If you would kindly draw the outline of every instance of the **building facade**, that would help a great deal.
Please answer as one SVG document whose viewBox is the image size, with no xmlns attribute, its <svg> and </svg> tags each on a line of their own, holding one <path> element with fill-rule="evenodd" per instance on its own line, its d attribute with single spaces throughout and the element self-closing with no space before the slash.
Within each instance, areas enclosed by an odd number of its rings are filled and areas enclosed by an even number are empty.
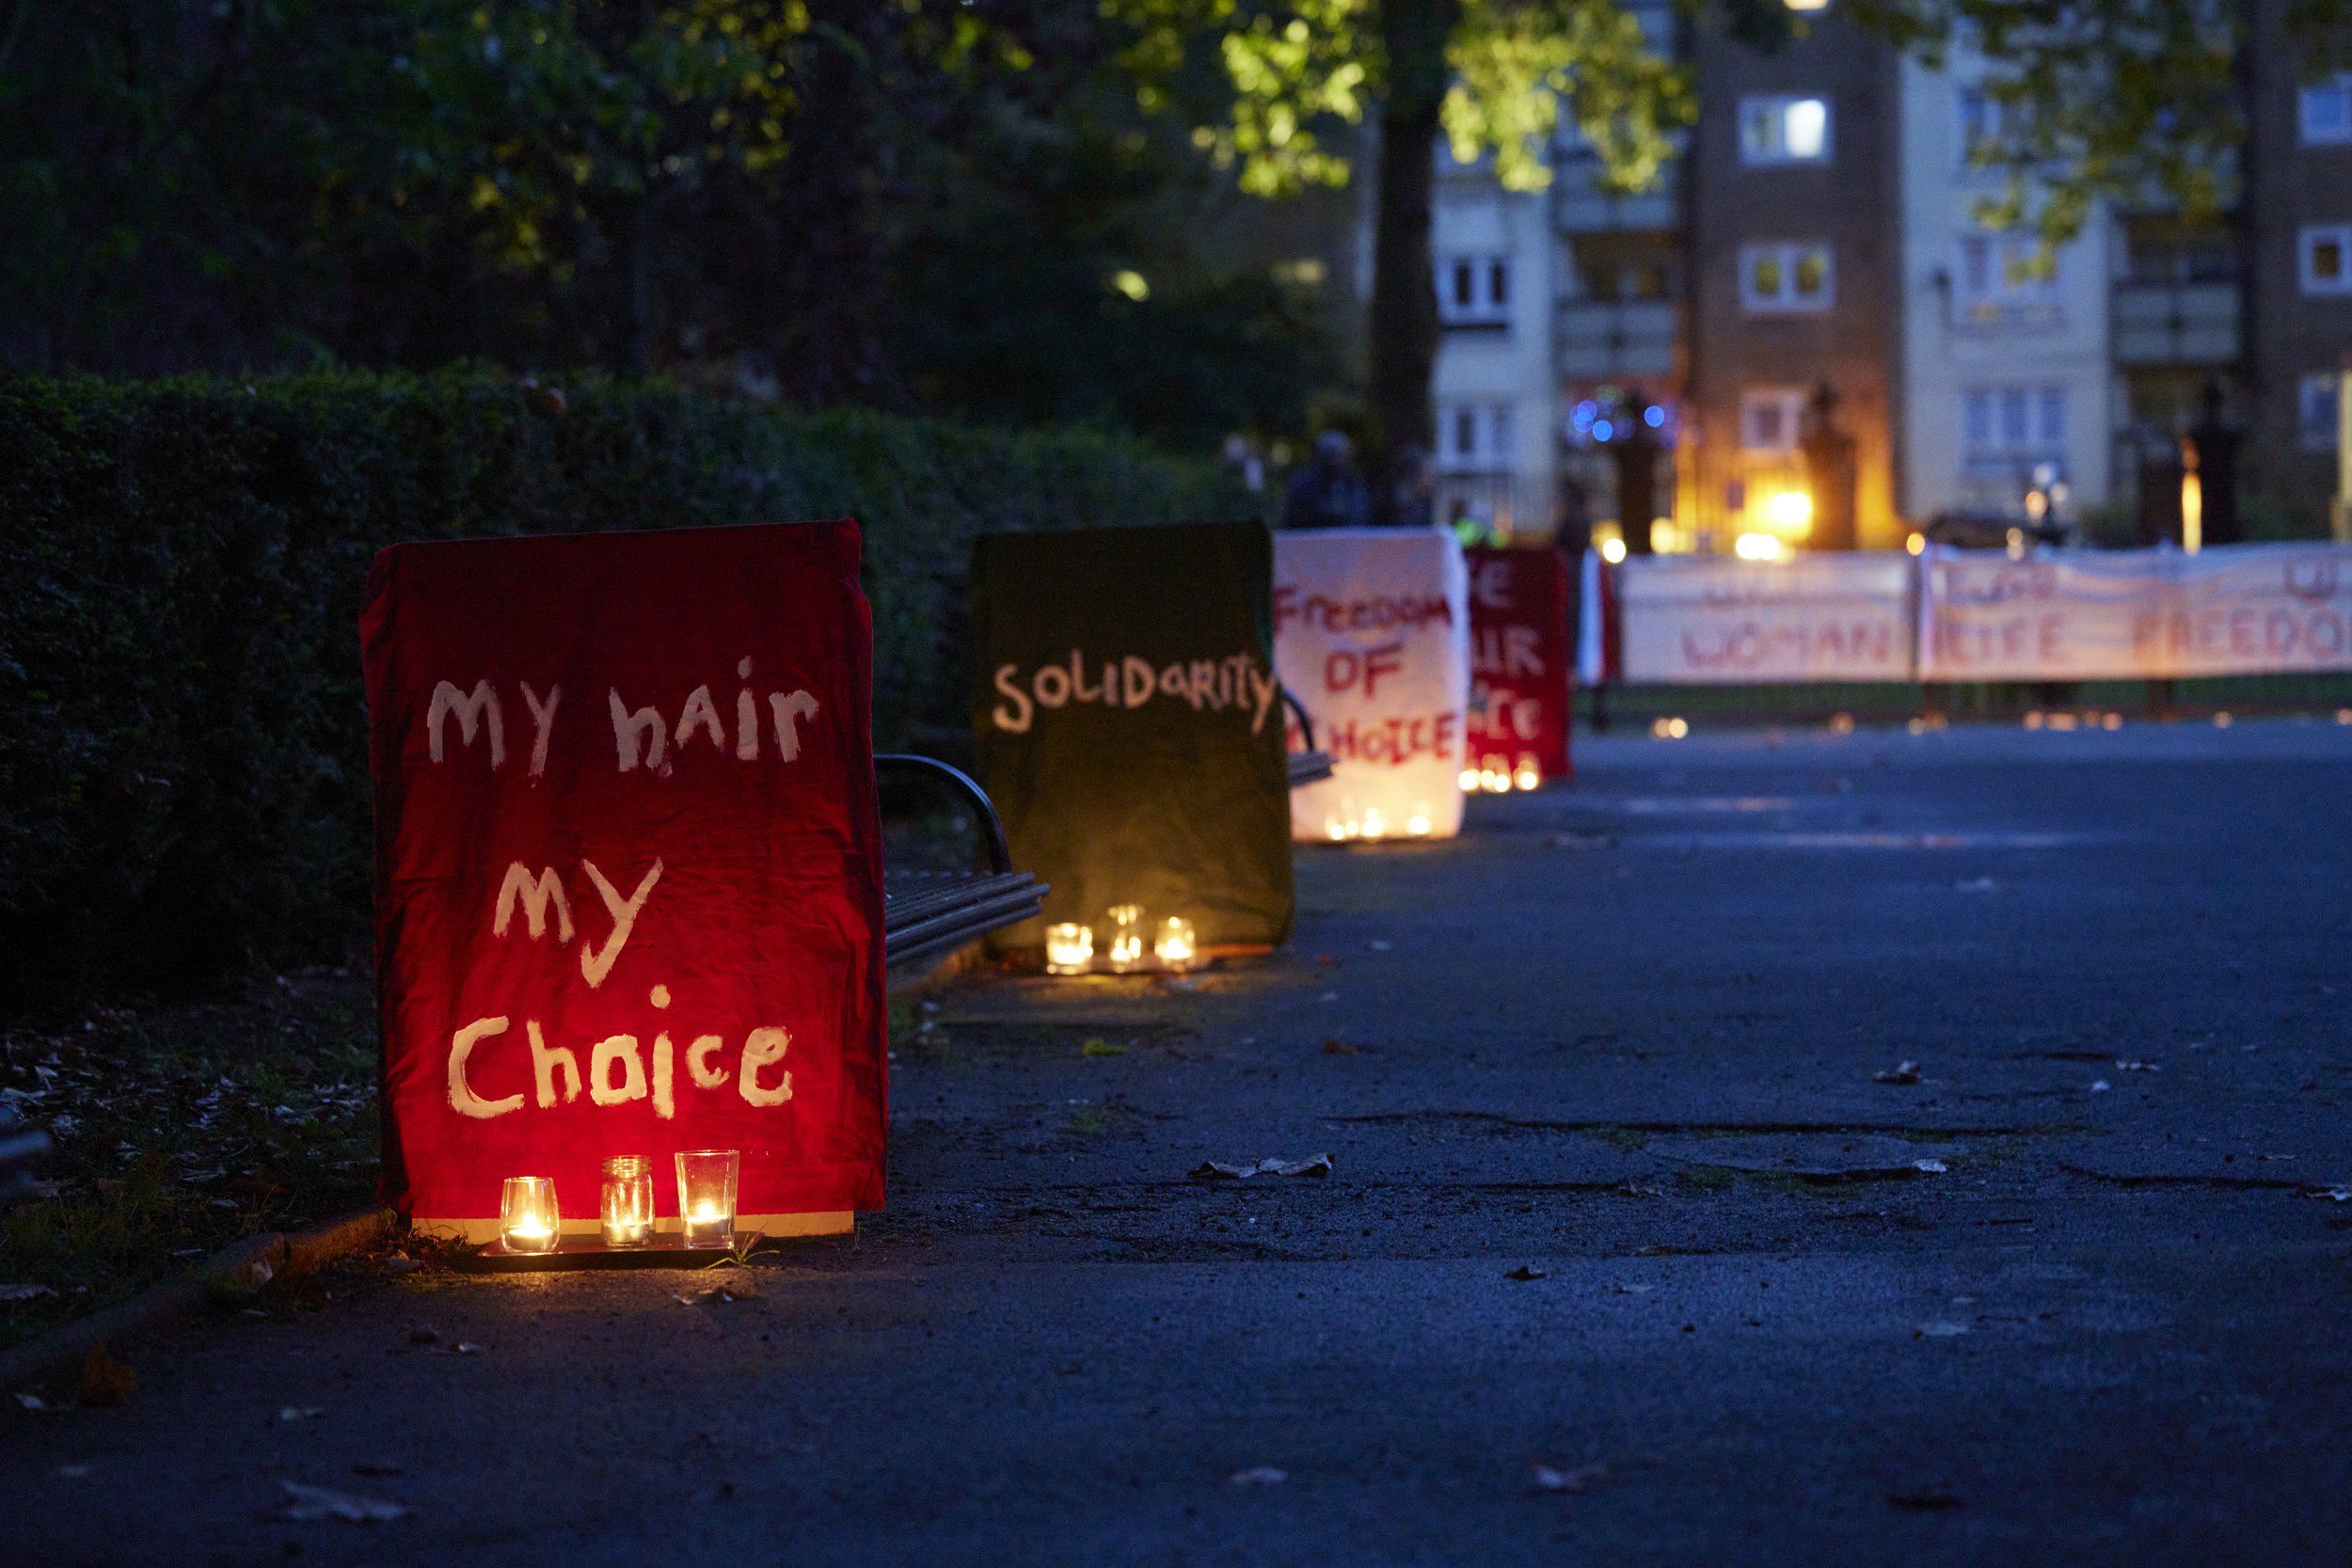
<svg viewBox="0 0 2352 1568">
<path fill-rule="evenodd" d="M 2049 512 L 2110 543 L 2178 535 L 2183 437 L 2217 422 L 2233 435 L 2243 537 L 2320 533 L 2338 483 L 2339 388 L 2352 342 L 2352 73 L 2310 82 L 2284 29 L 2288 0 L 2251 0 L 2239 72 L 2249 114 L 2237 206 L 2224 219 L 2193 221 L 2161 203 L 2096 212 L 2078 238 L 2051 249 L 2028 228 L 1996 231 L 1981 214 L 2003 191 L 2001 103 L 1986 87 L 1987 62 L 1961 48 L 1934 71 L 1816 7 L 1789 45 L 1769 53 L 1677 24 L 1666 7 L 1637 8 L 1653 39 L 1693 67 L 1702 113 L 1657 188 L 1626 196 L 1606 189 L 1597 157 L 1567 135 L 1552 150 L 1553 184 L 1542 198 L 1502 193 L 1484 167 L 1443 165 L 1434 242 L 1446 334 L 1437 368 L 1440 466 L 1454 511 L 1539 532 L 1562 516 L 1619 526 L 1613 443 L 1645 399 L 1671 451 L 1648 536 L 1665 549 L 1898 548 L 1943 517 L 2032 520 Z M 1502 265 L 1510 299 L 1479 281 Z"/>
</svg>

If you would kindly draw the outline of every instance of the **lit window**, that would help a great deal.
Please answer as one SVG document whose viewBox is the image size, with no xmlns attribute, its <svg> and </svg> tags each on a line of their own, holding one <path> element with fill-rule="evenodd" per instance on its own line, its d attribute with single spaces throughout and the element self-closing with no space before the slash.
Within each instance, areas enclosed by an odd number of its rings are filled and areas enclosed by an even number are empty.
<svg viewBox="0 0 2352 1568">
<path fill-rule="evenodd" d="M 2299 117 L 2301 139 L 2305 145 L 2343 144 L 2352 141 L 2352 74 L 2339 74 L 2327 81 L 2302 87 L 2299 97 Z"/>
<path fill-rule="evenodd" d="M 1509 325 L 1510 281 L 1508 258 L 1500 256 L 1459 256 L 1442 260 L 1438 265 L 1439 321 L 1448 327 L 1500 328 Z"/>
<path fill-rule="evenodd" d="M 2302 293 L 2307 294 L 2324 295 L 2352 293 L 2352 226 L 2335 225 L 2302 229 L 2299 246 Z"/>
<path fill-rule="evenodd" d="M 1831 118 L 1829 102 L 1821 97 L 1747 97 L 1740 101 L 1740 160 L 1748 166 L 1766 166 L 1826 161 L 1831 150 Z"/>
<path fill-rule="evenodd" d="M 1828 245 L 1799 243 L 1744 245 L 1739 253 L 1740 295 L 1743 305 L 1752 311 L 1779 312 L 1824 310 L 1834 303 L 1835 286 L 1833 257 Z"/>
<path fill-rule="evenodd" d="M 2339 446 L 2339 373 L 2321 371 L 2301 375 L 2298 387 L 2298 422 L 2300 445 L 2310 451 L 2334 451 Z"/>
<path fill-rule="evenodd" d="M 1745 451 L 1784 452 L 1793 449 L 1798 439 L 1805 394 L 1802 387 L 1751 388 L 1741 393 L 1740 418 L 1740 444 Z"/>
</svg>

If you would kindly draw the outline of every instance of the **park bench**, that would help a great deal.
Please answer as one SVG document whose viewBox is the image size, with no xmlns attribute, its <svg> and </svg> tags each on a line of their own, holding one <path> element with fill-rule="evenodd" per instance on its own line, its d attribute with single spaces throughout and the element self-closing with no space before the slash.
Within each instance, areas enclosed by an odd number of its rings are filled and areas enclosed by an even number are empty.
<svg viewBox="0 0 2352 1568">
<path fill-rule="evenodd" d="M 1286 707 L 1296 721 L 1304 743 L 1304 750 L 1288 753 L 1288 784 L 1293 789 L 1329 778 L 1333 775 L 1333 760 L 1329 753 L 1316 748 L 1313 723 L 1306 708 L 1288 688 L 1284 687 L 1280 693 Z"/>
<path fill-rule="evenodd" d="M 987 857 L 985 869 L 886 871 L 884 879 L 884 925 L 886 971 L 893 985 L 920 976 L 941 958 L 991 932 L 1040 914 L 1048 887 L 1031 874 L 1013 870 L 1002 823 L 984 790 L 962 770 L 934 759 L 913 754 L 879 753 L 874 758 L 878 774 L 946 786 L 970 809 Z"/>
</svg>

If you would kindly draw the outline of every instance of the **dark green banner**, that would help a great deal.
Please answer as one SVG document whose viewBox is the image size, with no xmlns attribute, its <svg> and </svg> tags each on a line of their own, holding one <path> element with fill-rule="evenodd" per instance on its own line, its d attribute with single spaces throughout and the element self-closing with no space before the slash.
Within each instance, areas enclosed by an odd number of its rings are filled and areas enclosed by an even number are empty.
<svg viewBox="0 0 2352 1568">
<path fill-rule="evenodd" d="M 974 713 L 978 774 L 1003 817 L 1016 865 L 1052 884 L 1042 918 L 998 934 L 1000 947 L 1039 948 L 1044 923 L 1070 921 L 1093 925 L 1101 952 L 1111 906 L 1140 904 L 1148 929 L 1172 915 L 1192 921 L 1203 948 L 1268 946 L 1286 940 L 1295 915 L 1283 718 L 1272 658 L 1271 539 L 1264 526 L 1253 523 L 993 534 L 976 542 L 971 605 L 978 676 Z"/>
</svg>

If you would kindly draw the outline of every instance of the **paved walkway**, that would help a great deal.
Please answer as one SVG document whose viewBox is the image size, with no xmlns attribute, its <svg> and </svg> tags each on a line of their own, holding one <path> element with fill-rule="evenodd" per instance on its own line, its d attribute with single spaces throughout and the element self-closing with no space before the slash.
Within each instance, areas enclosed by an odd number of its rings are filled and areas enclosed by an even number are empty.
<svg viewBox="0 0 2352 1568">
<path fill-rule="evenodd" d="M 970 986 L 942 995 L 930 1045 L 898 1053 L 891 1212 L 758 1271 L 759 1300 L 680 1304 L 684 1275 L 357 1279 L 322 1312 L 215 1323 L 140 1354 L 141 1392 L 126 1410 L 0 1418 L 0 1560 L 11 1562 L 2287 1562 L 2340 1560 L 2352 1532 L 2352 1200 L 2344 1105 L 2352 1090 L 2352 728 L 2267 723 L 2064 734 L 1986 731 L 1591 743 L 1577 787 L 1476 804 L 1459 843 L 1302 854 L 1300 935 L 1288 955 L 1179 990 L 1122 982 Z M 391 1523 L 285 1522 L 286 1481 L 408 1504 Z M 1199 1164 L 1324 1154 L 1331 1176 L 1193 1181 Z"/>
</svg>

